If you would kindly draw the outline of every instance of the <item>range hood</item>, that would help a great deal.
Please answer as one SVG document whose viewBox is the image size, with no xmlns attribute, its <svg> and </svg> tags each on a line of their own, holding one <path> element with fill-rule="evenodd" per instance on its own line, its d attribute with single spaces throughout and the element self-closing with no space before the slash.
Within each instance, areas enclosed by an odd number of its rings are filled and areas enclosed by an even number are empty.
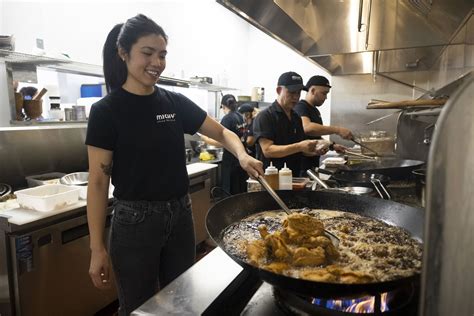
<svg viewBox="0 0 474 316">
<path fill-rule="evenodd" d="M 296 0 L 216 0 L 221 4 L 261 30 L 318 64 L 334 75 L 373 73 L 385 73 L 431 69 L 447 45 L 458 45 L 473 44 L 472 38 L 467 38 L 467 34 L 473 34 L 474 19 L 470 19 L 474 11 L 471 0 Z"/>
</svg>

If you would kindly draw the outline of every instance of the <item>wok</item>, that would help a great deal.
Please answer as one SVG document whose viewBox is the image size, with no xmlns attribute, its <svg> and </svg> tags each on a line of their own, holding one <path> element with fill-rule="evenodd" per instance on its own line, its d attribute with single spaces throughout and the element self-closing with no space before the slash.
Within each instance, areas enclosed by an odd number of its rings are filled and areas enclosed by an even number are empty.
<svg viewBox="0 0 474 316">
<path fill-rule="evenodd" d="M 380 282 L 361 284 L 341 284 L 321 282 L 292 278 L 254 267 L 226 251 L 222 237 L 222 233 L 225 228 L 251 215 L 264 211 L 280 209 L 278 205 L 267 192 L 252 192 L 235 195 L 220 201 L 211 208 L 206 217 L 206 227 L 209 234 L 214 241 L 219 246 L 235 261 L 248 271 L 252 272 L 259 278 L 277 287 L 304 295 L 308 295 L 325 298 L 352 297 L 350 296 L 387 292 L 401 286 L 419 282 L 419 274 L 384 282 Z M 307 207 L 350 212 L 378 219 L 396 226 L 404 228 L 417 240 L 422 241 L 423 219 L 423 210 L 394 202 L 365 196 L 350 195 L 327 192 L 303 191 L 278 191 L 279 195 L 290 208 L 300 208 Z"/>
<path fill-rule="evenodd" d="M 381 158 L 374 161 L 366 161 L 349 165 L 344 165 L 338 166 L 338 170 L 349 172 L 364 172 L 382 174 L 390 177 L 391 180 L 404 180 L 413 178 L 411 172 L 416 169 L 420 169 L 422 165 L 423 166 L 425 162 L 417 160 L 402 159 L 392 158 Z"/>
</svg>

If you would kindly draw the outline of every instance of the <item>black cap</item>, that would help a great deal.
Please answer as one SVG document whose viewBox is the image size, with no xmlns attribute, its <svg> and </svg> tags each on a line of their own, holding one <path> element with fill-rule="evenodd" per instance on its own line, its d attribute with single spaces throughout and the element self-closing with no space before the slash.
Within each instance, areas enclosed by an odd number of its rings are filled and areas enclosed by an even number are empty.
<svg viewBox="0 0 474 316">
<path fill-rule="evenodd" d="M 330 88 L 331 88 L 331 86 L 327 78 L 323 76 L 316 75 L 316 76 L 311 77 L 308 81 L 305 87 L 306 92 L 312 86 L 324 86 Z"/>
<path fill-rule="evenodd" d="M 235 97 L 231 94 L 227 94 L 222 97 L 221 104 L 226 105 L 230 105 L 236 103 L 236 101 Z"/>
<path fill-rule="evenodd" d="M 254 107 L 250 104 L 249 103 L 245 103 L 243 104 L 238 108 L 238 112 L 243 113 L 241 114 L 248 112 L 252 112 L 254 111 Z"/>
<path fill-rule="evenodd" d="M 278 80 L 278 86 L 284 86 L 291 92 L 293 92 L 304 89 L 303 81 L 301 76 L 295 72 L 286 72 L 281 75 Z"/>
</svg>

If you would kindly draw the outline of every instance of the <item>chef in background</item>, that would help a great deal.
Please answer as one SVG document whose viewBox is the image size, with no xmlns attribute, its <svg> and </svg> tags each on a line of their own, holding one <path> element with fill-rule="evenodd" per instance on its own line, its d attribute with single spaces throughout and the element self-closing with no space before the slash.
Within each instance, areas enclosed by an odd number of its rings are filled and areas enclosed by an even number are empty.
<svg viewBox="0 0 474 316">
<path fill-rule="evenodd" d="M 351 131 L 345 127 L 324 125 L 318 107 L 322 106 L 326 99 L 331 87 L 327 78 L 317 75 L 310 78 L 304 88 L 307 92 L 305 98 L 301 100 L 296 104 L 294 109 L 301 117 L 305 134 L 311 139 L 322 139 L 321 136 L 335 134 L 345 139 L 351 139 L 353 136 Z M 320 160 L 320 156 L 315 156 L 311 157 L 302 157 L 302 169 L 306 170 L 310 168 L 319 167 Z M 343 145 L 332 143 L 329 148 L 329 150 L 334 150 L 339 153 L 344 153 L 347 148 Z"/>
<path fill-rule="evenodd" d="M 228 193 L 232 195 L 240 193 L 246 192 L 246 180 L 248 177 L 247 173 L 242 169 L 237 158 L 232 153 L 225 149 L 224 150 L 222 161 L 221 177 L 222 179 L 222 188 Z M 222 97 L 221 103 L 221 107 L 225 114 L 221 120 L 220 124 L 237 135 L 243 144 L 245 143 L 245 125 L 246 125 L 242 116 L 237 110 L 237 102 L 235 98 L 232 94 L 227 94 Z M 208 144 L 220 147 L 222 147 L 222 144 L 202 134 L 201 139 Z"/>
<path fill-rule="evenodd" d="M 279 77 L 276 90 L 277 94 L 277 99 L 273 102 L 271 106 L 260 112 L 254 120 L 253 132 L 257 143 L 257 159 L 263 162 L 264 168 L 268 167 L 271 161 L 275 167 L 281 169 L 285 164 L 292 170 L 293 176 L 300 176 L 306 171 L 301 169 L 301 160 L 303 156 L 312 156 L 321 155 L 327 152 L 327 148 L 322 147 L 317 150 L 318 140 L 312 140 L 308 139 L 304 132 L 301 118 L 293 109 L 300 97 L 300 94 L 304 87 L 301 76 L 295 72 L 286 72 Z"/>
<path fill-rule="evenodd" d="M 244 135 L 243 137 L 244 141 L 244 145 L 247 149 L 249 153 L 254 158 L 256 154 L 255 139 L 253 132 L 253 125 L 254 119 L 258 112 L 252 105 L 248 103 L 244 103 L 238 108 L 238 112 L 242 114 L 244 118 L 245 126 Z"/>
</svg>

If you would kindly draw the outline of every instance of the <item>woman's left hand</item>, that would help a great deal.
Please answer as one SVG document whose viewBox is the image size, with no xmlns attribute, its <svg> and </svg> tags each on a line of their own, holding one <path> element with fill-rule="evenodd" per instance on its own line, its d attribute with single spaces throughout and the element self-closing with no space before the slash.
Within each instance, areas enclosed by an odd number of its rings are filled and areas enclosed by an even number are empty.
<svg viewBox="0 0 474 316">
<path fill-rule="evenodd" d="M 255 178 L 259 177 L 258 176 L 258 175 L 262 175 L 264 174 L 263 167 L 263 163 L 247 154 L 242 154 L 239 158 L 239 162 L 241 167 L 248 173 L 250 177 Z"/>
</svg>

